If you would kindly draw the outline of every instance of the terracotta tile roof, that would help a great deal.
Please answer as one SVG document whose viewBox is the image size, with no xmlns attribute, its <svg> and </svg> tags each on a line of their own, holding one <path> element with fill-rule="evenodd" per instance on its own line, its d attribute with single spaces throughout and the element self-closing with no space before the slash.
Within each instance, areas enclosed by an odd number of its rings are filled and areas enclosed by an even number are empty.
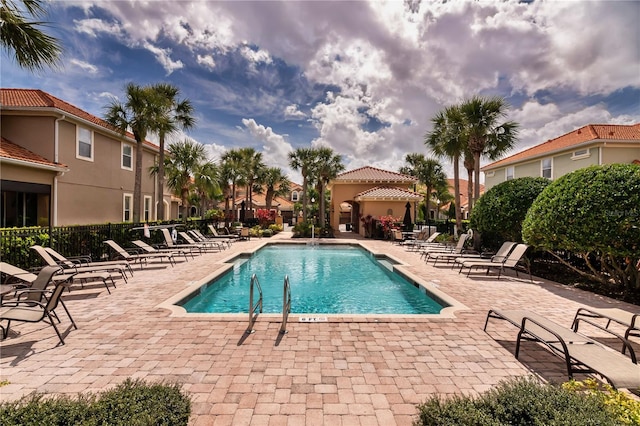
<svg viewBox="0 0 640 426">
<path fill-rule="evenodd" d="M 23 161 L 36 164 L 57 168 L 62 170 L 68 168 L 64 164 L 52 162 L 41 156 L 29 150 L 14 143 L 3 137 L 0 137 L 0 158 L 4 158 Z"/>
<path fill-rule="evenodd" d="M 640 123 L 632 125 L 594 124 L 587 125 L 573 131 L 530 148 L 490 164 L 483 167 L 482 170 L 489 170 L 507 164 L 515 163 L 523 160 L 545 155 L 585 143 L 600 141 L 611 141 L 611 140 L 637 143 L 640 147 Z"/>
<path fill-rule="evenodd" d="M 43 108 L 56 109 L 92 123 L 93 124 L 108 130 L 118 132 L 111 125 L 102 119 L 80 109 L 73 105 L 39 89 L 24 89 L 0 88 L 0 105 L 3 109 L 14 108 L 26 108 L 30 109 Z M 146 140 L 144 144 L 158 150 L 158 146 Z M 132 133 L 127 132 L 126 136 L 134 140 Z"/>
<path fill-rule="evenodd" d="M 412 191 L 400 188 L 384 186 L 379 186 L 367 190 L 355 195 L 353 199 L 357 201 L 362 200 L 382 199 L 387 200 L 399 200 L 403 201 L 414 200 L 422 200 L 422 195 Z"/>
<path fill-rule="evenodd" d="M 401 174 L 368 166 L 366 166 L 339 174 L 333 181 L 337 183 L 352 182 L 369 182 L 392 183 L 405 183 L 409 184 L 417 182 L 413 177 Z"/>
<path fill-rule="evenodd" d="M 465 179 L 459 179 L 460 187 L 460 199 L 461 207 L 464 207 L 466 209 L 469 203 L 468 194 L 468 188 L 469 182 Z M 454 179 L 447 179 L 448 184 L 449 188 L 449 193 L 453 196 L 455 196 L 454 185 Z M 485 190 L 485 186 L 482 184 L 480 184 L 480 195 L 484 194 Z"/>
</svg>

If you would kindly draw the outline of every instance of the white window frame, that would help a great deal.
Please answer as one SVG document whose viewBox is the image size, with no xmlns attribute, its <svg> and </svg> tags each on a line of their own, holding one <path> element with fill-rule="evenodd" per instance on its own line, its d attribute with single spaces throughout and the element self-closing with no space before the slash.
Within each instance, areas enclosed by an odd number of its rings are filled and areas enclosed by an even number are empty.
<svg viewBox="0 0 640 426">
<path fill-rule="evenodd" d="M 77 125 L 76 128 L 76 158 L 81 160 L 93 162 L 94 160 L 94 133 L 91 129 Z M 89 158 L 80 154 L 80 144 L 83 143 L 87 144 L 87 141 L 81 141 L 81 132 L 86 131 L 89 133 L 89 141 L 91 153 Z"/>
<path fill-rule="evenodd" d="M 146 223 L 148 221 L 153 220 L 153 219 L 151 215 L 152 214 L 151 210 L 152 202 L 152 197 L 150 196 L 144 196 L 143 203 L 143 208 L 144 212 L 143 215 L 143 219 Z"/>
<path fill-rule="evenodd" d="M 586 148 L 584 149 L 577 150 L 572 152 L 571 160 L 577 160 L 591 157 L 590 148 Z"/>
<path fill-rule="evenodd" d="M 298 202 L 300 197 L 298 191 L 292 191 L 291 196 L 291 201 L 294 202 Z"/>
<path fill-rule="evenodd" d="M 551 158 L 546 158 L 541 160 L 541 177 L 543 177 L 548 179 L 552 179 L 553 175 L 553 159 Z M 549 172 L 549 176 L 545 176 L 545 170 L 547 170 L 547 168 L 545 168 L 545 162 L 547 161 L 549 162 L 549 166 L 548 168 Z"/>
<path fill-rule="evenodd" d="M 133 220 L 133 194 L 129 193 L 123 193 L 122 215 L 123 221 L 124 222 L 132 222 Z M 129 209 L 127 209 L 127 200 L 129 200 Z M 129 216 L 129 219 L 126 218 L 128 212 Z"/>
<path fill-rule="evenodd" d="M 485 172 L 485 177 L 494 177 L 495 173 L 495 171 L 489 171 Z"/>
<path fill-rule="evenodd" d="M 133 146 L 130 144 L 123 142 L 121 144 L 121 168 L 125 170 L 132 171 L 133 171 Z M 124 163 L 125 155 L 125 151 L 126 147 L 130 149 L 130 153 L 131 165 L 127 167 Z"/>
<path fill-rule="evenodd" d="M 505 180 L 510 180 L 515 179 L 515 170 L 514 166 L 510 166 L 505 168 Z M 509 170 L 511 170 L 512 171 L 511 176 L 509 174 Z"/>
</svg>

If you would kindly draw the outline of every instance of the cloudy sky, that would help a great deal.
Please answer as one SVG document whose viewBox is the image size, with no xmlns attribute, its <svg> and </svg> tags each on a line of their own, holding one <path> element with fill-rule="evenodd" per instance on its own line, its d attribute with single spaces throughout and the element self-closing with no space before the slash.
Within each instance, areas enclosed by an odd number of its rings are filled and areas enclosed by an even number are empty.
<svg viewBox="0 0 640 426">
<path fill-rule="evenodd" d="M 288 167 L 287 153 L 299 147 L 325 144 L 341 154 L 347 170 L 367 165 L 396 170 L 403 165 L 406 153 L 419 152 L 430 155 L 422 140 L 431 127 L 431 118 L 442 108 L 478 94 L 504 96 L 511 106 L 509 118 L 519 122 L 522 127 L 516 152 L 590 123 L 640 123 L 640 1 L 471 2 L 397 1 L 114 1 L 51 1 L 47 31 L 61 40 L 65 50 L 62 69 L 35 74 L 20 70 L 3 52 L 1 71 L 1 87 L 40 88 L 101 118 L 113 97 L 123 99 L 123 88 L 129 81 L 142 85 L 166 81 L 180 88 L 182 96 L 195 105 L 198 126 L 187 135 L 207 146 L 213 159 L 229 148 L 252 147 L 263 152 L 268 165 L 282 167 L 296 181 L 299 176 Z"/>
</svg>

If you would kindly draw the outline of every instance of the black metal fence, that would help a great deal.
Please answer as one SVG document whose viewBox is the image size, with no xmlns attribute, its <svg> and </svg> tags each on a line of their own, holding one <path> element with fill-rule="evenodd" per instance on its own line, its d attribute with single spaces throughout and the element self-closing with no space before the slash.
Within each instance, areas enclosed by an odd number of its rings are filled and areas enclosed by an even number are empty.
<svg viewBox="0 0 640 426">
<path fill-rule="evenodd" d="M 95 260 L 108 259 L 111 254 L 103 241 L 111 239 L 124 247 L 132 247 L 131 241 L 141 239 L 153 244 L 160 244 L 165 242 L 161 232 L 156 226 L 151 226 L 150 238 L 143 238 L 143 224 L 124 223 L 110 224 L 46 227 L 12 228 L 0 229 L 0 252 L 1 260 L 24 269 L 32 269 L 42 266 L 42 260 L 36 252 L 29 248 L 34 245 L 39 245 L 52 248 L 67 257 L 82 256 L 90 256 Z M 212 222 L 205 220 L 190 220 L 186 223 L 179 221 L 155 222 L 150 225 L 159 225 L 174 226 L 179 229 L 200 229 L 203 234 L 207 232 L 207 224 Z"/>
</svg>

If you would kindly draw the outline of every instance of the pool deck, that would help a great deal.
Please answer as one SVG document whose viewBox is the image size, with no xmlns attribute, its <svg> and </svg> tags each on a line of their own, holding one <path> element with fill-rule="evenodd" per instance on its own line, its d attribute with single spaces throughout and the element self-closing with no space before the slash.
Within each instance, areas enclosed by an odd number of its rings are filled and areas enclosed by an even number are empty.
<svg viewBox="0 0 640 426">
<path fill-rule="evenodd" d="M 518 279 L 512 271 L 500 279 L 477 271 L 468 278 L 447 266 L 427 266 L 417 254 L 387 241 L 360 239 L 348 232 L 339 237 L 357 240 L 374 252 L 383 252 L 405 263 L 407 271 L 422 278 L 469 308 L 456 311 L 452 318 L 330 316 L 327 322 L 298 322 L 299 315 L 290 315 L 287 335 L 279 334 L 280 316 L 258 316 L 253 334 L 246 334 L 247 317 L 180 316 L 159 305 L 225 265 L 220 261 L 268 240 L 262 238 L 233 244 L 232 248 L 220 253 L 205 254 L 170 267 L 152 265 L 142 270 L 137 268 L 127 284 L 120 280 L 110 296 L 102 284 L 90 283 L 65 294 L 64 299 L 79 328 L 74 331 L 63 311 L 59 310 L 66 345 L 60 345 L 53 329 L 45 324 L 13 324 L 8 338 L 0 343 L 0 380 L 10 383 L 0 387 L 0 401 L 14 400 L 33 391 L 71 394 L 108 389 L 130 377 L 181 382 L 192 398 L 191 425 L 411 425 L 417 412 L 416 405 L 433 395 L 478 394 L 507 378 L 533 374 L 546 381 L 561 382 L 567 378 L 563 362 L 535 343 L 523 342 L 519 361 L 513 357 L 517 330 L 503 321 L 492 320 L 486 334 L 483 329 L 488 308 L 530 309 L 568 327 L 578 307 L 617 307 L 638 312 L 638 307 L 534 277 L 533 283 L 522 273 Z M 285 231 L 267 241 L 288 240 L 292 235 Z"/>
</svg>

